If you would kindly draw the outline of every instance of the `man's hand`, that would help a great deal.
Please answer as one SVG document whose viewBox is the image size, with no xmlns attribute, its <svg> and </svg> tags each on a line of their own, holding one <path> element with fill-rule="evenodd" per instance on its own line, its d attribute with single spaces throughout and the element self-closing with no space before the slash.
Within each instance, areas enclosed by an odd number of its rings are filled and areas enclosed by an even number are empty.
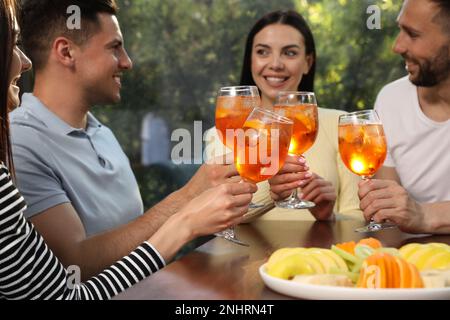
<svg viewBox="0 0 450 320">
<path fill-rule="evenodd" d="M 226 183 L 231 183 L 240 181 L 241 179 L 232 161 L 228 155 L 216 158 L 200 167 L 195 174 L 183 188 L 188 196 L 188 201 L 197 196 L 204 191 L 210 188 Z"/>
<path fill-rule="evenodd" d="M 269 180 L 271 197 L 275 201 L 281 200 L 286 198 L 297 188 L 304 185 L 306 181 L 312 177 L 311 173 L 308 172 L 309 169 L 304 158 L 301 156 L 294 156 L 288 155 L 286 159 L 285 163 L 281 170 L 273 177 Z"/>
<path fill-rule="evenodd" d="M 359 182 L 359 190 L 358 194 L 361 201 L 359 205 L 367 221 L 373 218 L 375 222 L 380 222 L 388 220 L 398 225 L 401 230 L 405 232 L 423 232 L 430 229 L 422 206 L 411 198 L 408 193 L 398 182 L 391 180 L 380 180 L 374 179 Z"/>
<path fill-rule="evenodd" d="M 148 235 L 152 235 L 157 230 L 165 223 L 167 219 L 180 210 L 184 205 L 204 191 L 222 184 L 227 183 L 239 182 L 241 179 L 234 165 L 230 156 L 224 156 L 213 159 L 208 164 L 204 164 L 198 169 L 196 173 L 184 187 L 172 193 L 167 197 L 155 205 L 146 212 L 144 216 L 150 216 L 146 223 Z"/>
</svg>

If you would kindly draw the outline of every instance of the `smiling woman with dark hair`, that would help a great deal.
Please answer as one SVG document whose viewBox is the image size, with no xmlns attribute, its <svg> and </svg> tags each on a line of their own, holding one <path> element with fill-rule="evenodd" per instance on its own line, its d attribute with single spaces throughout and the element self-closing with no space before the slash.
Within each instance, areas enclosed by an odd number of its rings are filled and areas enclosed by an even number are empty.
<svg viewBox="0 0 450 320">
<path fill-rule="evenodd" d="M 363 219 L 359 206 L 357 191 L 358 177 L 346 169 L 340 157 L 338 149 L 338 117 L 345 111 L 319 108 L 319 131 L 315 143 L 304 155 L 309 167 L 308 169 L 302 156 L 288 156 L 285 165 L 278 174 L 267 182 L 258 183 L 258 191 L 254 196 L 254 202 L 267 204 L 264 208 L 252 209 L 246 216 L 248 221 L 264 213 L 261 219 L 278 220 L 329 220 L 335 218 L 335 213 L 339 213 L 345 218 Z M 279 91 L 306 91 L 313 92 L 317 57 L 313 34 L 305 19 L 298 12 L 290 10 L 271 11 L 256 22 L 248 33 L 243 62 L 240 85 L 256 85 L 260 92 L 262 107 L 272 108 Z M 308 210 L 273 208 L 273 201 L 286 199 L 297 187 L 301 187 L 302 199 L 314 202 L 316 206 Z"/>
</svg>

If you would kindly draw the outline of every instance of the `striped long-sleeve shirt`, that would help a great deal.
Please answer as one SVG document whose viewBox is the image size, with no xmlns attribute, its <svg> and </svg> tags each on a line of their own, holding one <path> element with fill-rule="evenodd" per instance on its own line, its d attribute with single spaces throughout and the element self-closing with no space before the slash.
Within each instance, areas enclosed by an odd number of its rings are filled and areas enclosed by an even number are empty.
<svg viewBox="0 0 450 320">
<path fill-rule="evenodd" d="M 24 218 L 23 213 L 26 207 L 25 201 L 13 184 L 8 169 L 0 162 L 0 299 L 109 299 L 165 266 L 164 258 L 147 242 L 142 243 L 137 249 L 95 277 L 82 284 L 73 284 L 67 271 L 48 248 L 43 239 L 36 231 L 31 223 Z"/>
</svg>

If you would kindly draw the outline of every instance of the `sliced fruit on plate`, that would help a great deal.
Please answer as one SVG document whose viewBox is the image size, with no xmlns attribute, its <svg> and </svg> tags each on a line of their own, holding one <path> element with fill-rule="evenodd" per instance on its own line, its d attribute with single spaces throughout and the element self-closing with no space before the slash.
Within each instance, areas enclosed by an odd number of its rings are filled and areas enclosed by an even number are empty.
<svg viewBox="0 0 450 320">
<path fill-rule="evenodd" d="M 442 243 L 435 243 L 423 244 L 413 243 L 403 246 L 399 251 L 401 256 L 409 262 L 414 264 L 419 270 L 434 269 L 450 269 L 450 246 Z"/>
<path fill-rule="evenodd" d="M 316 248 L 311 248 L 307 249 L 306 253 L 312 255 L 318 259 L 321 263 L 325 269 L 325 273 L 329 273 L 329 272 L 331 268 L 336 268 L 344 270 L 342 271 L 346 271 L 348 270 L 347 266 L 342 258 L 336 255 L 335 253 L 328 249 Z"/>
<path fill-rule="evenodd" d="M 347 265 L 343 259 L 330 249 L 321 249 L 322 252 L 327 255 L 334 259 L 335 263 L 339 269 L 343 270 L 344 271 L 348 271 L 348 269 Z"/>
<path fill-rule="evenodd" d="M 448 244 L 442 243 L 433 242 L 431 243 L 425 244 L 432 247 L 436 247 L 445 248 L 448 250 L 450 250 L 450 246 Z"/>
<path fill-rule="evenodd" d="M 410 288 L 423 288 L 424 286 L 424 284 L 419 271 L 415 265 L 407 262 L 408 266 L 410 270 L 411 276 Z M 401 258 L 396 258 L 399 259 Z"/>
<path fill-rule="evenodd" d="M 365 238 L 360 240 L 357 244 L 358 245 L 366 245 L 374 249 L 382 248 L 383 247 L 381 242 L 377 239 L 370 237 L 369 238 Z"/>
<path fill-rule="evenodd" d="M 370 237 L 368 238 L 364 238 L 358 241 L 358 243 L 355 243 L 355 241 L 352 241 L 340 243 L 336 244 L 335 246 L 349 253 L 350 254 L 355 255 L 356 253 L 355 252 L 356 246 L 361 245 L 374 249 L 382 248 L 382 243 L 377 239 Z"/>
<path fill-rule="evenodd" d="M 355 255 L 358 258 L 363 260 L 372 255 L 375 251 L 375 249 L 367 245 L 363 244 L 357 244 L 354 249 Z"/>
<path fill-rule="evenodd" d="M 343 259 L 353 264 L 358 263 L 359 259 L 352 254 L 334 245 L 332 245 L 331 250 Z"/>
<path fill-rule="evenodd" d="M 439 288 L 450 287 L 450 269 L 446 270 L 429 270 L 421 272 L 421 276 L 423 280 L 425 288 Z"/>
<path fill-rule="evenodd" d="M 391 254 L 392 256 L 396 256 L 400 257 L 400 253 L 398 249 L 390 247 L 384 247 L 376 249 L 376 252 L 382 252 Z"/>
<path fill-rule="evenodd" d="M 354 284 L 356 284 L 358 280 L 359 276 L 359 270 L 358 268 L 358 272 L 354 272 L 344 271 L 341 269 L 334 268 L 330 270 L 330 274 L 340 275 L 344 275 L 348 277 L 353 283 Z"/>
<path fill-rule="evenodd" d="M 336 244 L 335 246 L 340 249 L 352 255 L 354 255 L 354 249 L 356 245 L 355 241 L 348 241 L 350 242 L 345 242 Z"/>
<path fill-rule="evenodd" d="M 401 247 L 399 250 L 400 254 L 403 259 L 408 259 L 409 256 L 415 251 L 422 246 L 418 243 L 411 243 Z"/>
<path fill-rule="evenodd" d="M 426 264 L 432 259 L 433 259 L 440 254 L 444 254 L 444 257 L 447 253 L 447 252 L 443 252 L 443 249 L 438 247 L 430 247 L 426 246 L 428 247 L 423 247 L 417 250 L 412 254 L 411 254 L 407 260 L 409 262 L 414 264 L 419 270 L 423 270 Z M 450 257 L 450 252 L 448 252 L 448 254 Z"/>
<path fill-rule="evenodd" d="M 294 276 L 302 274 L 314 274 L 319 273 L 316 266 L 320 266 L 320 263 L 313 258 L 302 253 L 297 253 L 283 257 L 285 258 L 280 259 L 269 266 L 266 266 L 266 270 L 269 275 L 279 278 L 288 280 L 293 278 Z"/>
<path fill-rule="evenodd" d="M 334 286 L 345 287 L 354 287 L 353 283 L 349 277 L 345 275 L 339 274 L 320 274 L 318 275 L 298 275 L 293 278 L 293 281 L 305 284 L 322 285 Z"/>
<path fill-rule="evenodd" d="M 358 281 L 357 286 L 363 288 L 423 288 L 424 284 L 416 266 L 399 257 L 393 256 L 387 253 L 378 252 L 364 260 L 362 265 Z"/>
<path fill-rule="evenodd" d="M 330 268 L 336 267 L 334 260 L 329 257 L 329 256 L 324 254 L 319 248 L 311 248 L 304 252 L 306 253 L 306 254 L 315 258 L 318 260 L 323 268 L 324 272 L 322 273 L 329 273 Z"/>
<path fill-rule="evenodd" d="M 276 262 L 282 259 L 287 256 L 305 251 L 306 249 L 307 248 L 294 247 L 292 248 L 283 248 L 279 249 L 272 253 L 268 260 L 266 267 L 269 268 Z"/>
<path fill-rule="evenodd" d="M 437 254 L 429 259 L 429 260 L 425 262 L 422 268 L 419 268 L 419 270 L 437 269 L 444 270 L 450 270 L 450 252 L 442 252 L 438 254 Z"/>
</svg>

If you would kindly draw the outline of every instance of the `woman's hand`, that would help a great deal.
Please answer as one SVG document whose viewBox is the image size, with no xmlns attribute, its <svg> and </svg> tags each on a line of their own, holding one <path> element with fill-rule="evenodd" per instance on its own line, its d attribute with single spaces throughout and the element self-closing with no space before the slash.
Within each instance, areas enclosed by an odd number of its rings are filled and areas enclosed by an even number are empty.
<svg viewBox="0 0 450 320">
<path fill-rule="evenodd" d="M 337 198 L 335 189 L 331 182 L 325 180 L 314 172 L 309 180 L 303 182 L 300 196 L 302 199 L 314 202 L 317 205 L 309 210 L 312 214 L 317 220 L 328 220 L 333 217 L 333 210 L 336 199 Z"/>
<path fill-rule="evenodd" d="M 255 184 L 244 182 L 235 182 L 233 183 L 227 183 L 208 189 L 190 201 L 175 214 L 171 216 L 149 240 L 161 254 L 166 261 L 170 260 L 184 244 L 199 236 L 214 234 L 227 228 L 240 223 L 244 215 L 248 210 L 253 194 L 257 189 Z"/>
<path fill-rule="evenodd" d="M 251 201 L 253 194 L 257 189 L 255 184 L 244 182 L 238 183 L 226 183 L 210 189 L 204 192 L 188 203 L 185 207 L 181 209 L 180 214 L 190 230 L 193 238 L 204 235 L 212 234 L 225 229 L 229 227 L 240 223 L 244 215 L 248 210 L 248 206 Z"/>
<path fill-rule="evenodd" d="M 281 170 L 273 177 L 269 180 L 270 188 L 270 193 L 273 200 L 276 201 L 282 200 L 288 197 L 294 190 L 300 186 L 312 176 L 308 171 L 309 169 L 306 164 L 306 160 L 301 156 L 294 156 L 288 155 L 286 159 L 285 163 Z"/>
</svg>

